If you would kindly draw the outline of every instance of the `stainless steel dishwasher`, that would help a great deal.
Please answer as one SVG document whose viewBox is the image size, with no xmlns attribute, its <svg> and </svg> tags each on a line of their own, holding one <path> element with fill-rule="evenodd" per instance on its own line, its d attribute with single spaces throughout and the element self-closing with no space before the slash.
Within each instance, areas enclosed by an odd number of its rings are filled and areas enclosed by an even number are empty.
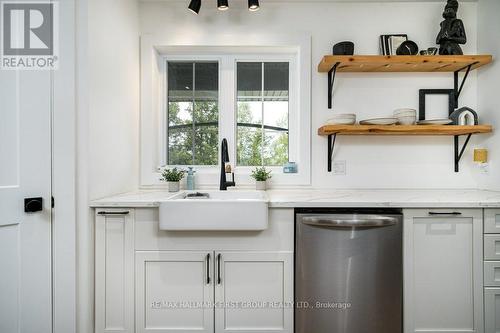
<svg viewBox="0 0 500 333">
<path fill-rule="evenodd" d="M 340 209 L 296 209 L 295 247 L 295 333 L 401 333 L 403 328 L 402 315 L 402 215 L 400 210 Z"/>
</svg>

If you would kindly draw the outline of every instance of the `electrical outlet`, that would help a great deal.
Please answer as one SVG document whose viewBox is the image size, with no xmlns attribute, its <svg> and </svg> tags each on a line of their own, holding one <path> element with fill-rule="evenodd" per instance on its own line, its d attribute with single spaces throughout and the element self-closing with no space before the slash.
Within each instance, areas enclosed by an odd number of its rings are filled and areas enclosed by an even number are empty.
<svg viewBox="0 0 500 333">
<path fill-rule="evenodd" d="M 480 173 L 485 174 L 489 174 L 489 163 L 480 163 L 479 166 Z"/>
<path fill-rule="evenodd" d="M 346 161 L 333 161 L 332 166 L 332 174 L 337 175 L 346 175 Z"/>
</svg>

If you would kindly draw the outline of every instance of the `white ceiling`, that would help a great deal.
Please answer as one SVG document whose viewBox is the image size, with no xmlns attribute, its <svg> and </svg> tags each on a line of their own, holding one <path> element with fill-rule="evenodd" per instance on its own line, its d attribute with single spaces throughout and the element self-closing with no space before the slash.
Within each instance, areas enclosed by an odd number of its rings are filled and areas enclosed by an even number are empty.
<svg viewBox="0 0 500 333">
<path fill-rule="evenodd" d="M 440 2 L 444 4 L 446 3 L 446 0 L 259 0 L 264 3 L 266 2 L 269 3 L 278 3 L 280 2 L 284 3 L 289 2 L 301 2 L 305 3 L 318 2 L 341 2 L 345 3 L 352 2 L 381 2 L 379 3 L 388 2 Z M 141 2 L 184 2 L 188 3 L 190 0 L 138 0 Z M 459 2 L 476 2 L 479 0 L 459 0 Z M 241 0 L 229 0 L 232 1 L 243 1 Z M 209 1 L 213 1 L 213 0 L 207 0 Z M 203 1 L 208 1 L 206 0 L 202 0 Z"/>
</svg>

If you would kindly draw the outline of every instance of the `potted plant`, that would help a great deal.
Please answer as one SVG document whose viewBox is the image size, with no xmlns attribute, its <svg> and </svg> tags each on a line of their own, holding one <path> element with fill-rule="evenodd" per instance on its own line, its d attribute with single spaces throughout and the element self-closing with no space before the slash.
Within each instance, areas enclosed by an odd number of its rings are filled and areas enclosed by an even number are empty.
<svg viewBox="0 0 500 333">
<path fill-rule="evenodd" d="M 251 177 L 255 179 L 256 181 L 256 190 L 266 190 L 267 188 L 267 180 L 271 178 L 271 170 L 268 170 L 264 167 L 256 167 L 252 172 Z"/>
<path fill-rule="evenodd" d="M 162 177 L 161 179 L 162 181 L 166 181 L 168 185 L 168 191 L 171 192 L 178 192 L 180 188 L 180 180 L 184 177 L 185 171 L 175 167 L 171 169 L 164 169 L 162 173 Z"/>
</svg>

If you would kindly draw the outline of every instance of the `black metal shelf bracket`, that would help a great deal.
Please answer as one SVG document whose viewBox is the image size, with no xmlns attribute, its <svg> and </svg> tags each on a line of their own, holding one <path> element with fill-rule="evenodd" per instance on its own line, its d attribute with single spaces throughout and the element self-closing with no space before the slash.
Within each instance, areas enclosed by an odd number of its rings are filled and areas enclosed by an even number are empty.
<svg viewBox="0 0 500 333">
<path fill-rule="evenodd" d="M 334 149 L 337 133 L 333 134 L 329 134 L 328 137 L 328 172 L 331 172 L 332 170 L 332 160 Z"/>
<path fill-rule="evenodd" d="M 455 108 L 458 108 L 458 101 L 461 93 L 473 66 L 477 64 L 479 62 L 474 62 L 476 63 L 469 64 L 469 65 L 454 72 L 454 83 L 455 103 Z M 459 87 L 459 73 L 465 70 L 465 74 Z"/>
<path fill-rule="evenodd" d="M 328 108 L 331 109 L 332 109 L 333 99 L 333 90 L 335 78 L 338 66 L 340 65 L 340 62 L 337 62 L 332 68 L 328 73 Z"/>
<path fill-rule="evenodd" d="M 454 144 L 455 162 L 455 172 L 459 172 L 459 164 L 462 157 L 469 142 L 472 135 L 473 134 L 468 134 L 466 139 L 462 147 L 463 148 L 459 148 L 459 135 L 454 136 Z"/>
</svg>

